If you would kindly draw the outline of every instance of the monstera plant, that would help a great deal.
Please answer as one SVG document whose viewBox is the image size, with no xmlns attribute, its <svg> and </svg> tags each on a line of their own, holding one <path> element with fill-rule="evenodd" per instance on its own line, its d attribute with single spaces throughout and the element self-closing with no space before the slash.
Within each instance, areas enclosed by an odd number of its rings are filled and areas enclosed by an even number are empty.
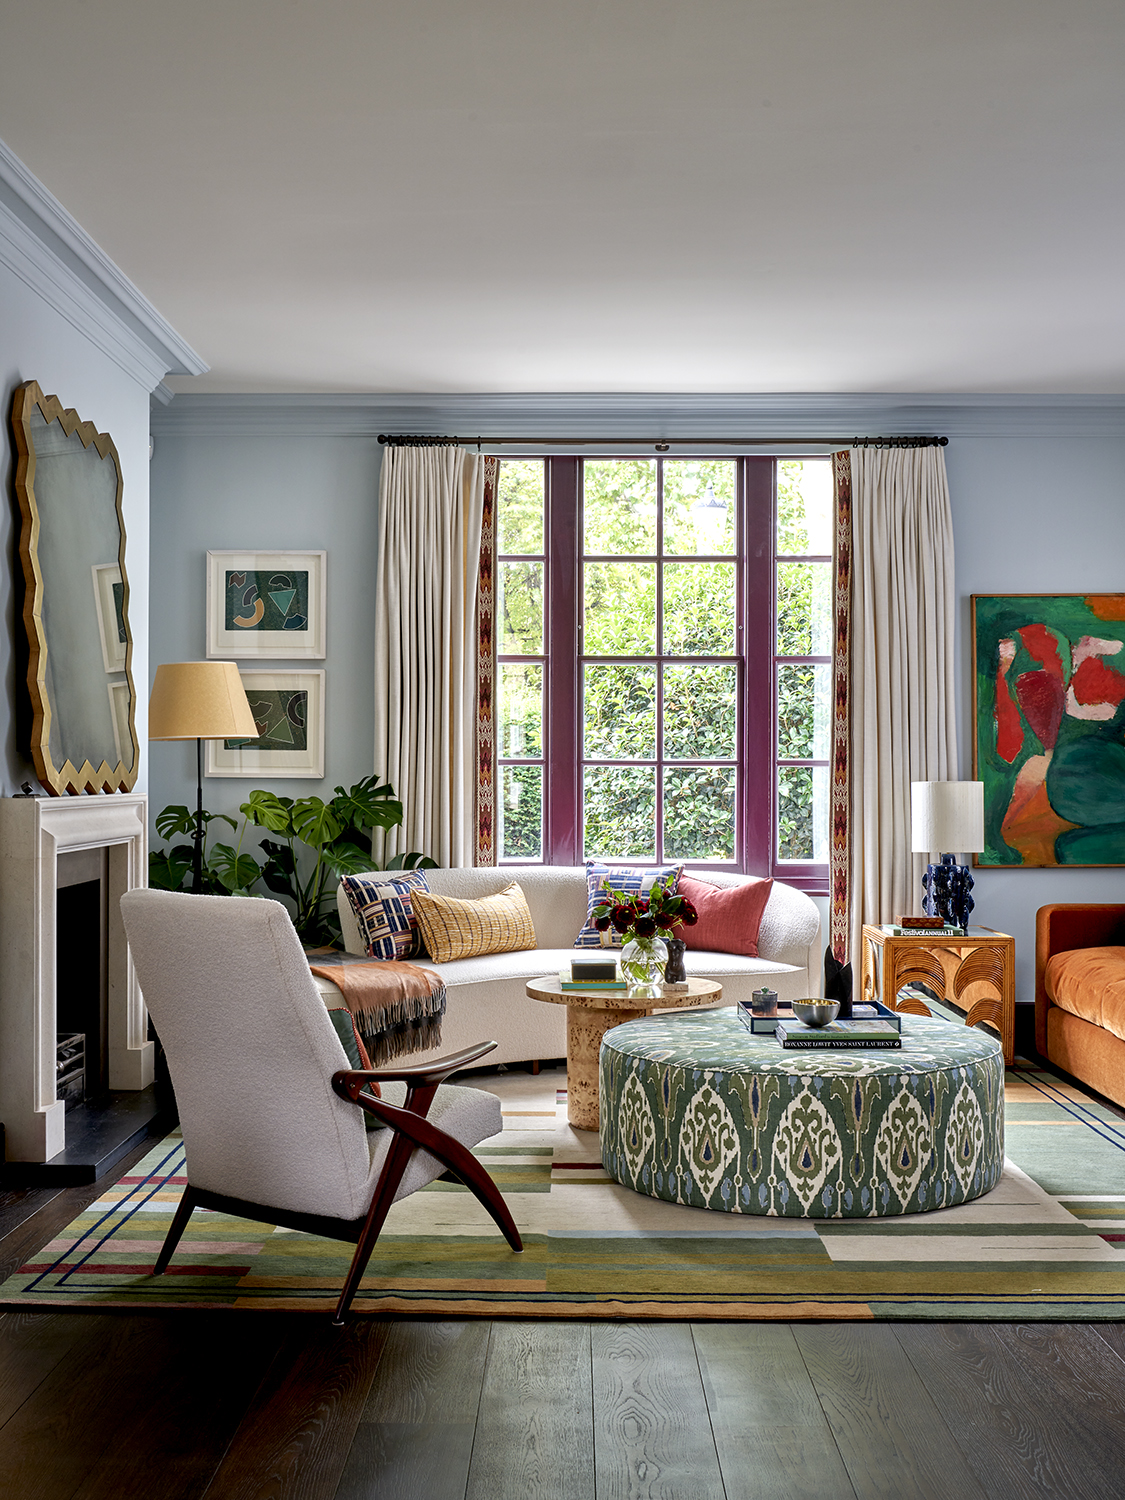
<svg viewBox="0 0 1125 1500">
<path fill-rule="evenodd" d="M 298 934 L 307 947 L 336 942 L 341 934 L 334 899 L 335 882 L 342 876 L 374 869 L 369 829 L 399 827 L 404 811 L 391 786 L 371 776 L 347 789 L 337 786 L 330 801 L 313 796 L 296 799 L 257 789 L 240 808 L 243 818 L 237 845 L 208 841 L 205 847 L 204 884 L 209 893 L 248 896 L 258 884 L 287 899 Z M 187 843 L 150 854 L 150 885 L 179 891 L 190 886 L 192 848 Z M 166 839 L 193 833 L 195 814 L 185 806 L 168 806 L 156 818 L 157 832 Z M 260 861 L 241 849 L 248 827 L 257 826 L 272 835 L 258 842 L 265 857 Z M 397 855 L 386 869 L 434 867 L 435 862 L 419 852 Z M 223 821 L 236 831 L 239 826 L 229 815 L 204 813 L 205 831 L 210 834 L 210 824 Z"/>
</svg>

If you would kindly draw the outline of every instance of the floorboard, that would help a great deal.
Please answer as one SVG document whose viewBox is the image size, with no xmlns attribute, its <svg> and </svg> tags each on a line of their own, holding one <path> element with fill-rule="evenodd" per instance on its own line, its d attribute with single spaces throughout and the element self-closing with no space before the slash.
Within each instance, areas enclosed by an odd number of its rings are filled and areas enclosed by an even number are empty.
<svg viewBox="0 0 1125 1500">
<path fill-rule="evenodd" d="M 206 1493 L 207 1500 L 333 1500 L 387 1336 L 386 1325 L 371 1319 L 353 1319 L 343 1328 L 334 1328 L 328 1313 L 293 1315 L 286 1334 Z M 244 1328 L 244 1337 L 252 1337 L 252 1322 Z"/>
<path fill-rule="evenodd" d="M 92 1327 L 105 1325 L 105 1320 L 91 1314 L 79 1315 L 32 1312 L 8 1312 L 0 1316 L 0 1430 L 81 1339 L 88 1336 Z"/>
<path fill-rule="evenodd" d="M 466 1487 L 487 1353 L 490 1325 L 482 1321 L 441 1323 L 404 1321 L 389 1325 L 384 1349 L 336 1493 L 336 1500 L 462 1500 Z"/>
<path fill-rule="evenodd" d="M 594 1441 L 590 1327 L 582 1324 L 538 1322 L 534 1323 L 493 1323 L 467 1490 L 467 1500 L 594 1500 Z"/>
<path fill-rule="evenodd" d="M 1034 1325 L 1030 1330 L 1009 1324 L 948 1326 L 907 1325 L 895 1328 L 895 1336 L 952 1428 L 964 1456 L 989 1496 L 1001 1500 L 1067 1495 L 1068 1500 L 1102 1500 L 1120 1494 L 1120 1434 L 1125 1431 L 1120 1388 L 1125 1369 L 1112 1353 L 1083 1325 Z M 1060 1388 L 1073 1389 L 1077 1373 L 1094 1408 L 1058 1398 Z M 1073 1463 L 1076 1446 L 1083 1450 L 1082 1464 Z M 1024 1334 L 1033 1333 L 1030 1352 Z"/>
<path fill-rule="evenodd" d="M 962 1456 L 941 1413 L 895 1337 L 894 1330 L 887 1324 L 835 1323 L 796 1325 L 793 1332 L 858 1499 L 861 1500 L 985 1500 L 986 1494 Z"/>
<path fill-rule="evenodd" d="M 780 1324 L 693 1324 L 692 1331 L 727 1500 L 822 1500 L 853 1495 L 851 1483 L 791 1328 Z"/>
<path fill-rule="evenodd" d="M 594 1324 L 591 1332 L 596 1494 L 598 1500 L 720 1500 L 725 1492 L 689 1325 L 667 1323 Z"/>
</svg>

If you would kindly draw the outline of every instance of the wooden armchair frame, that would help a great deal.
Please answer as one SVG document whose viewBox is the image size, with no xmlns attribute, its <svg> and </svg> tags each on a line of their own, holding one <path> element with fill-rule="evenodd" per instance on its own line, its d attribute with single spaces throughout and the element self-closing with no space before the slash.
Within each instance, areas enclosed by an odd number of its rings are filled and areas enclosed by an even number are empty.
<svg viewBox="0 0 1125 1500">
<path fill-rule="evenodd" d="M 163 1274 L 196 1206 L 356 1244 L 356 1249 L 335 1309 L 333 1325 L 342 1326 L 414 1150 L 419 1147 L 429 1153 L 477 1197 L 505 1236 L 513 1251 L 523 1251 L 522 1239 L 501 1194 L 489 1175 L 462 1144 L 426 1119 L 438 1086 L 455 1072 L 472 1064 L 495 1048 L 496 1042 L 485 1042 L 424 1065 L 363 1071 L 343 1070 L 332 1075 L 333 1091 L 376 1117 L 395 1133 L 378 1179 L 367 1214 L 352 1221 L 276 1208 L 186 1186 L 152 1274 Z M 406 1082 L 407 1092 L 403 1107 L 392 1105 L 366 1090 L 370 1082 Z"/>
</svg>

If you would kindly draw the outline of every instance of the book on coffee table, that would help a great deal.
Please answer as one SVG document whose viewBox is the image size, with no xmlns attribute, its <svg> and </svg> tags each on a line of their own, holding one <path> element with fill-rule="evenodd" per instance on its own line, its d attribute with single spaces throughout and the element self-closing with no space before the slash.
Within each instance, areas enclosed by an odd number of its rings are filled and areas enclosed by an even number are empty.
<svg viewBox="0 0 1125 1500">
<path fill-rule="evenodd" d="M 778 1022 L 775 1035 L 782 1048 L 788 1050 L 834 1049 L 901 1049 L 901 1034 L 897 1027 L 889 1021 L 873 1020 L 837 1020 L 820 1027 L 812 1027 L 787 1018 Z"/>
</svg>

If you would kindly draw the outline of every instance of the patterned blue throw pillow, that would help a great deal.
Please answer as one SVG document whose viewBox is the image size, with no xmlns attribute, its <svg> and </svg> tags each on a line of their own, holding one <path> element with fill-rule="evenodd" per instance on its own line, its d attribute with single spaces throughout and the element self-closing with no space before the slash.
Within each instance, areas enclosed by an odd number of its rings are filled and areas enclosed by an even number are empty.
<svg viewBox="0 0 1125 1500">
<path fill-rule="evenodd" d="M 593 910 L 602 900 L 602 884 L 607 878 L 612 887 L 626 894 L 634 895 L 646 893 L 657 880 L 665 881 L 671 875 L 673 891 L 678 881 L 683 865 L 644 868 L 628 867 L 613 868 L 596 861 L 586 861 L 588 905 L 586 922 L 573 945 L 577 948 L 622 947 L 621 936 L 611 928 L 603 935 L 593 924 Z"/>
<path fill-rule="evenodd" d="M 430 890 L 423 871 L 388 872 L 346 876 L 342 884 L 355 917 L 365 952 L 372 958 L 383 960 L 405 960 L 419 955 L 422 951 L 417 925 L 411 902 L 411 892 Z"/>
</svg>

